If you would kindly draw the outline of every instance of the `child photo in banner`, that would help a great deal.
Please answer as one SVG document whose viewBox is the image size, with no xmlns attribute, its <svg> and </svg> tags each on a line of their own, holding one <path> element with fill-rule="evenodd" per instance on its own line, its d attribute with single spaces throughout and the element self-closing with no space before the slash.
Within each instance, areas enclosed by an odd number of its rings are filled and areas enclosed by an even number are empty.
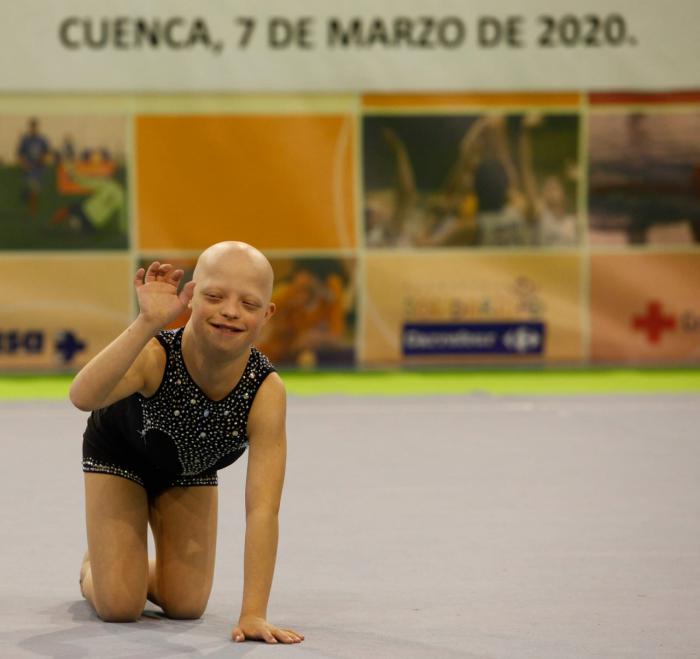
<svg viewBox="0 0 700 659">
<path fill-rule="evenodd" d="M 589 227 L 591 243 L 600 245 L 621 244 L 684 244 L 700 242 L 700 111 L 668 112 L 650 111 L 640 112 L 635 110 L 608 114 L 593 114 L 590 119 Z"/>
<path fill-rule="evenodd" d="M 271 301 L 277 306 L 275 314 L 265 327 L 257 345 L 275 364 L 307 368 L 316 366 L 351 365 L 355 359 L 355 260 L 346 258 L 311 257 L 290 259 L 270 258 L 275 274 L 275 284 Z"/>
<path fill-rule="evenodd" d="M 33 116 L 0 116 L 0 249 L 113 249 L 128 247 L 128 216 L 126 154 L 126 123 L 123 117 L 90 116 L 37 115 Z"/>
<path fill-rule="evenodd" d="M 363 123 L 365 239 L 367 247 L 518 246 L 570 246 L 578 244 L 580 235 L 577 207 L 579 118 L 574 115 L 548 115 L 529 113 L 516 115 L 366 116 Z"/>
<path fill-rule="evenodd" d="M 266 325 L 256 345 L 275 365 L 308 368 L 319 366 L 332 366 L 353 365 L 355 360 L 356 294 L 355 276 L 356 259 L 327 257 L 289 258 L 270 257 L 275 279 L 272 301 L 276 306 L 276 312 Z M 169 259 L 165 255 L 159 259 L 185 271 L 183 282 L 191 280 L 195 264 L 195 259 Z M 187 312 L 170 324 L 169 328 L 184 326 L 189 316 Z M 153 259 L 142 258 L 138 267 L 147 267 Z"/>
</svg>

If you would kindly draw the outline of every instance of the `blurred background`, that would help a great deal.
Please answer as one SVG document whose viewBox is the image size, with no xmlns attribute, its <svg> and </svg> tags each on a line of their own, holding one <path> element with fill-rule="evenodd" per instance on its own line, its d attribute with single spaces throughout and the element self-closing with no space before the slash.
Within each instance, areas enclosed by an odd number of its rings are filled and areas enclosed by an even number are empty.
<svg viewBox="0 0 700 659">
<path fill-rule="evenodd" d="M 44 22 L 31 21 L 35 0 L 15 15 L 18 34 L 46 35 L 49 53 L 41 68 L 19 57 L 25 78 L 7 70 L 0 81 L 0 366 L 2 373 L 67 373 L 79 368 L 130 322 L 136 312 L 131 273 L 155 258 L 190 270 L 203 247 L 228 238 L 250 242 L 268 254 L 276 273 L 275 300 L 279 309 L 259 344 L 280 367 L 302 370 L 499 367 L 694 366 L 700 359 L 700 83 L 680 88 L 689 65 L 681 23 L 664 26 L 679 39 L 677 59 L 654 61 L 656 46 L 639 38 L 654 20 L 654 11 L 631 4 L 623 15 L 605 15 L 599 39 L 618 40 L 602 60 L 574 40 L 570 16 L 550 35 L 581 54 L 577 60 L 535 45 L 513 54 L 498 38 L 485 54 L 470 40 L 428 53 L 397 45 L 392 7 L 373 19 L 362 2 L 355 25 L 338 7 L 307 2 L 316 37 L 307 46 L 294 10 L 270 32 L 262 29 L 270 14 L 262 7 L 251 13 L 259 28 L 244 45 L 240 16 L 229 34 L 215 26 L 232 23 L 221 5 L 205 4 L 198 19 L 186 11 L 168 28 L 172 6 L 160 3 L 160 20 L 128 15 L 121 29 L 107 13 L 76 18 L 79 3 L 42 7 Z M 321 27 L 336 20 L 347 43 L 342 54 L 321 39 Z M 458 23 L 478 25 L 478 13 L 465 10 L 440 33 L 458 40 Z M 234 55 L 260 73 L 259 90 L 243 66 L 231 69 Z M 52 66 L 73 65 L 72 75 L 56 80 Z M 542 17 L 531 7 L 520 19 L 535 26 Z M 183 43 L 168 50 L 169 28 Z M 149 92 L 155 73 L 170 75 Z M 458 64 L 468 51 L 474 54 L 469 66 Z M 95 61 L 110 73 L 95 74 Z M 484 57 L 492 58 L 487 78 Z"/>
</svg>

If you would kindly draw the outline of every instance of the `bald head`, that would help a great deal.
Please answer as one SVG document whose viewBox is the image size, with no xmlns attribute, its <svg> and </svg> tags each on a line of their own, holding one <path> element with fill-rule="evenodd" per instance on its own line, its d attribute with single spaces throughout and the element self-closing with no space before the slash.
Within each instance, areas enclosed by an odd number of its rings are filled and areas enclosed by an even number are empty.
<svg viewBox="0 0 700 659">
<path fill-rule="evenodd" d="M 202 252 L 197 261 L 193 275 L 193 281 L 200 282 L 207 277 L 231 275 L 239 278 L 243 276 L 258 284 L 269 302 L 272 293 L 273 281 L 273 273 L 272 266 L 262 252 L 247 243 L 236 241 L 225 241 L 214 244 Z"/>
</svg>

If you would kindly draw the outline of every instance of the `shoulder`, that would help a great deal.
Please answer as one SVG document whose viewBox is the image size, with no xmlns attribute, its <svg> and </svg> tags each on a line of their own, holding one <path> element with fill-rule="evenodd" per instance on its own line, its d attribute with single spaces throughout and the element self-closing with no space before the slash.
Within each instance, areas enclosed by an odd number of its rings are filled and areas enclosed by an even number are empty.
<svg viewBox="0 0 700 659">
<path fill-rule="evenodd" d="M 260 386 L 253 402 L 248 419 L 249 429 L 253 432 L 267 428 L 284 425 L 286 413 L 286 391 L 283 381 L 276 372 L 271 372 L 264 380 Z"/>
<path fill-rule="evenodd" d="M 263 381 L 260 386 L 254 402 L 254 406 L 259 400 L 264 405 L 284 404 L 286 400 L 286 391 L 285 386 L 281 378 L 276 371 L 271 371 Z"/>
</svg>

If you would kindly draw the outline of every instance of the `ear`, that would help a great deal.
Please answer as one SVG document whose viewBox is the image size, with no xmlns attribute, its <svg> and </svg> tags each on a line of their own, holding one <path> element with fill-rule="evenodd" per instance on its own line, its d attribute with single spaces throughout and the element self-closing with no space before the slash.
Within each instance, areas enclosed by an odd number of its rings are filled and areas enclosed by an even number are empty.
<svg viewBox="0 0 700 659">
<path fill-rule="evenodd" d="M 274 314 L 276 311 L 276 306 L 274 303 L 270 302 L 266 311 L 265 316 L 265 321 L 269 320 Z"/>
</svg>

